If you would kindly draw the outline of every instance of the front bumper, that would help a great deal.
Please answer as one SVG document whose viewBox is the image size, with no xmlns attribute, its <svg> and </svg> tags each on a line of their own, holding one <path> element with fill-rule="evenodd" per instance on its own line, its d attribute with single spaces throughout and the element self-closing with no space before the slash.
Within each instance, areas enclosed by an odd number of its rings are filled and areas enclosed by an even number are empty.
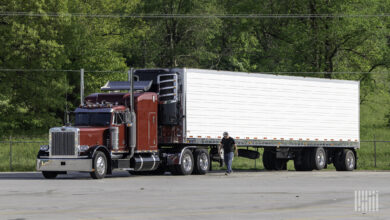
<svg viewBox="0 0 390 220">
<path fill-rule="evenodd" d="M 91 172 L 93 171 L 92 164 L 92 159 L 81 159 L 71 158 L 73 159 L 65 158 L 52 158 L 48 159 L 38 158 L 37 161 L 37 171 L 76 171 L 87 172 Z"/>
</svg>

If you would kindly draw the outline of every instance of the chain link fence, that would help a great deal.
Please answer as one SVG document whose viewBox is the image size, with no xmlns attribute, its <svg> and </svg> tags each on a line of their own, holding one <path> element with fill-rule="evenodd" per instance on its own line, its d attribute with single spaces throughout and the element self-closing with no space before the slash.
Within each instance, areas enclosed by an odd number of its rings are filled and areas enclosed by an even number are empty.
<svg viewBox="0 0 390 220">
<path fill-rule="evenodd" d="M 0 141 L 0 171 L 4 172 L 5 171 L 35 171 L 36 157 L 38 152 L 41 144 L 42 145 L 48 144 L 48 141 L 43 139 L 37 140 L 24 140 L 22 139 L 16 140 L 11 137 L 7 140 Z"/>
</svg>

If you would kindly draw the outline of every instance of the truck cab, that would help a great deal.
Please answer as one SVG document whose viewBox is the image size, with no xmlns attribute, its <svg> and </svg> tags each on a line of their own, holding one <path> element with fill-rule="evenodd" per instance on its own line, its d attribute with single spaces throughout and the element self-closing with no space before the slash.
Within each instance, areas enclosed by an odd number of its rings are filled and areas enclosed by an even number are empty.
<svg viewBox="0 0 390 220">
<path fill-rule="evenodd" d="M 159 164 L 157 136 L 157 116 L 158 102 L 156 93 L 147 91 L 151 83 L 147 82 L 136 83 L 135 90 L 131 93 L 121 92 L 114 82 L 109 82 L 101 89 L 110 91 L 115 89 L 115 92 L 103 93 L 95 93 L 88 96 L 84 99 L 84 103 L 74 110 L 75 116 L 74 125 L 70 126 L 54 127 L 49 130 L 49 145 L 41 146 L 37 160 L 37 170 L 41 171 L 46 178 L 54 178 L 59 174 L 63 174 L 69 171 L 73 171 L 90 172 L 93 178 L 103 178 L 107 173 L 111 173 L 114 168 L 129 170 L 134 170 L 155 169 Z"/>
</svg>

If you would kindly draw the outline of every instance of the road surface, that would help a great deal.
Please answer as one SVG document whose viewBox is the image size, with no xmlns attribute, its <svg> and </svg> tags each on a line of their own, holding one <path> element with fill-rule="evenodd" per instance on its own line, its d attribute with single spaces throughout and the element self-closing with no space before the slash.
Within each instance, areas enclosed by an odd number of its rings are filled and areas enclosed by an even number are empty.
<svg viewBox="0 0 390 220">
<path fill-rule="evenodd" d="M 223 172 L 213 172 L 204 176 L 172 176 L 168 174 L 157 176 L 132 176 L 125 172 L 116 172 L 112 175 L 102 180 L 92 180 L 87 173 L 73 173 L 69 175 L 62 175 L 54 180 L 43 179 L 40 173 L 0 173 L 0 219 L 78 219 L 82 220 L 107 219 L 204 219 L 285 219 L 292 220 L 315 219 L 388 219 L 390 215 L 390 172 L 364 172 L 360 171 L 348 172 L 325 171 L 307 172 L 284 171 L 278 172 L 269 172 L 263 171 L 251 172 L 236 172 L 229 176 L 225 176 Z M 379 210 L 370 212 L 364 209 L 365 200 L 355 201 L 355 190 L 371 190 L 378 191 L 379 197 L 378 202 Z M 362 209 L 355 212 L 355 206 Z M 370 203 L 372 210 L 376 204 Z"/>
</svg>

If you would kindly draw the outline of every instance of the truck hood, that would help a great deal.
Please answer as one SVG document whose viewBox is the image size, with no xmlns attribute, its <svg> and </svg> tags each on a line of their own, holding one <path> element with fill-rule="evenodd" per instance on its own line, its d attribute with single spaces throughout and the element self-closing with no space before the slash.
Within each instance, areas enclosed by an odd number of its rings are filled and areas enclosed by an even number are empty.
<svg viewBox="0 0 390 220">
<path fill-rule="evenodd" d="M 97 145 L 105 145 L 107 144 L 107 140 L 109 136 L 109 127 L 78 127 L 80 130 L 80 145 L 96 146 Z"/>
</svg>

